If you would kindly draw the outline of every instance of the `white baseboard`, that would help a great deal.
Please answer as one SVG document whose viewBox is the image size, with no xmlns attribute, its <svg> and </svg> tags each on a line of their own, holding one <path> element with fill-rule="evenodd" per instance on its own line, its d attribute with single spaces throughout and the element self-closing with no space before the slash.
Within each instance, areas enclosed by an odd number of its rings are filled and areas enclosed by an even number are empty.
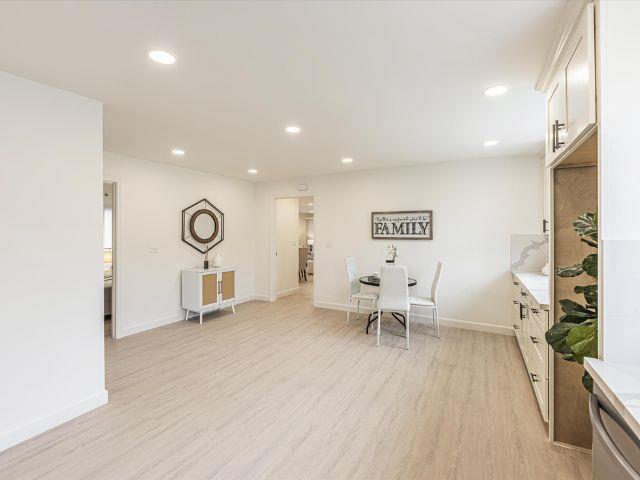
<svg viewBox="0 0 640 480">
<path fill-rule="evenodd" d="M 184 314 L 182 311 L 181 313 L 159 318 L 145 323 L 123 328 L 121 329 L 119 338 L 121 338 L 163 326 L 164 326 L 184 320 Z M 234 305 L 238 305 L 256 299 L 254 294 L 237 299 Z M 199 313 L 192 313 L 188 318 L 199 316 Z"/>
<path fill-rule="evenodd" d="M 259 294 L 255 294 L 253 300 L 271 302 L 276 301 L 269 296 L 270 295 Z"/>
<path fill-rule="evenodd" d="M 276 296 L 277 298 L 281 298 L 286 296 L 294 294 L 300 291 L 300 287 L 299 286 L 294 288 L 282 291 L 283 292 L 278 292 Z"/>
<path fill-rule="evenodd" d="M 444 326 L 491 333 L 499 334 L 503 335 L 514 336 L 513 327 L 494 324 L 490 324 L 440 317 L 440 324 Z M 314 307 L 345 311 L 347 310 L 347 304 L 343 304 L 330 302 L 314 302 Z M 411 318 L 425 319 L 428 324 L 431 320 L 431 316 L 428 314 L 411 313 Z M 370 313 L 372 309 L 361 304 L 360 311 L 363 313 Z M 352 311 L 355 312 L 355 305 L 352 305 Z"/>
<path fill-rule="evenodd" d="M 108 403 L 108 393 L 105 389 L 92 396 L 84 399 L 63 409 L 27 424 L 19 427 L 7 432 L 0 433 L 0 452 L 18 444 L 28 439 L 62 424 L 92 410 Z"/>
<path fill-rule="evenodd" d="M 120 327 L 120 336 L 117 338 L 121 338 L 149 330 L 174 323 L 179 321 L 184 320 L 184 315 L 178 315 L 174 314 L 169 316 L 163 317 L 147 322 L 127 327 Z"/>
</svg>

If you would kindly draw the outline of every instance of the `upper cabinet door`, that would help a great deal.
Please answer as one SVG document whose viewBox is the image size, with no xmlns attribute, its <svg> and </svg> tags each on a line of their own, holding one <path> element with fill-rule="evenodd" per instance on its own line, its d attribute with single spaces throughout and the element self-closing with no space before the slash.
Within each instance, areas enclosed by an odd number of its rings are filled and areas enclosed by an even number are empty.
<svg viewBox="0 0 640 480">
<path fill-rule="evenodd" d="M 566 141 L 570 145 L 574 140 L 578 139 L 585 130 L 596 123 L 595 74 L 594 13 L 594 7 L 591 3 L 586 9 L 575 32 L 568 49 L 568 62 L 566 66 L 566 82 L 567 122 Z"/>
<path fill-rule="evenodd" d="M 566 143 L 566 127 L 567 123 L 566 112 L 566 90 L 565 73 L 564 68 L 557 76 L 555 81 L 552 85 L 547 101 L 547 122 L 546 145 L 546 155 L 547 165 L 551 165 L 555 159 L 561 154 Z"/>
<path fill-rule="evenodd" d="M 595 42 L 594 4 L 588 4 L 583 12 L 566 46 L 564 55 L 559 64 L 557 74 L 548 91 L 547 102 L 546 166 L 554 166 L 561 160 L 561 156 L 579 143 L 585 131 L 596 123 Z"/>
</svg>

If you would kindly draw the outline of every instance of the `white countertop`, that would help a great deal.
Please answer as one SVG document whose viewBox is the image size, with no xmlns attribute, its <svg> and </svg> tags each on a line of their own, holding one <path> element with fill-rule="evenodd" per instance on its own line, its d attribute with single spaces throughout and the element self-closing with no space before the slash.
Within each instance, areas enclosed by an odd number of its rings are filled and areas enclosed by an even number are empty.
<svg viewBox="0 0 640 480">
<path fill-rule="evenodd" d="M 611 404 L 623 418 L 635 434 L 640 438 L 640 366 L 631 366 L 613 363 L 591 358 L 585 358 L 584 366 L 591 375 L 594 381 L 603 392 Z"/>
<path fill-rule="evenodd" d="M 535 300 L 543 310 L 549 310 L 549 277 L 540 273 L 528 272 L 512 272 L 515 277 L 519 280 L 521 284 Z"/>
</svg>

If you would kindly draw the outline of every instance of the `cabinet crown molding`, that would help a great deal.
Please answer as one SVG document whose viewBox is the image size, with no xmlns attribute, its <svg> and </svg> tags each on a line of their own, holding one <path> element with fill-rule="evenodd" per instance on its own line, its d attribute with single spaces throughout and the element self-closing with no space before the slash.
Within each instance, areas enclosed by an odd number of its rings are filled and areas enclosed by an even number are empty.
<svg viewBox="0 0 640 480">
<path fill-rule="evenodd" d="M 555 39 L 545 61 L 536 83 L 535 89 L 546 94 L 553 79 L 567 50 L 568 45 L 579 23 L 579 21 L 587 5 L 593 1 L 587 0 L 572 0 L 567 2 L 561 23 Z"/>
</svg>

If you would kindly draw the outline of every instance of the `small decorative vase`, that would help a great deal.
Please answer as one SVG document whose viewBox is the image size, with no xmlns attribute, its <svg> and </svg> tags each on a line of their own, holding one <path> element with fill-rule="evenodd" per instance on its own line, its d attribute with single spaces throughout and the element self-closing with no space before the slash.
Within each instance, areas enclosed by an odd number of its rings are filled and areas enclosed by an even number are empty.
<svg viewBox="0 0 640 480">
<path fill-rule="evenodd" d="M 221 254 L 217 253 L 214 258 L 213 263 L 214 268 L 218 268 L 222 267 L 223 259 L 220 255 Z"/>
</svg>

